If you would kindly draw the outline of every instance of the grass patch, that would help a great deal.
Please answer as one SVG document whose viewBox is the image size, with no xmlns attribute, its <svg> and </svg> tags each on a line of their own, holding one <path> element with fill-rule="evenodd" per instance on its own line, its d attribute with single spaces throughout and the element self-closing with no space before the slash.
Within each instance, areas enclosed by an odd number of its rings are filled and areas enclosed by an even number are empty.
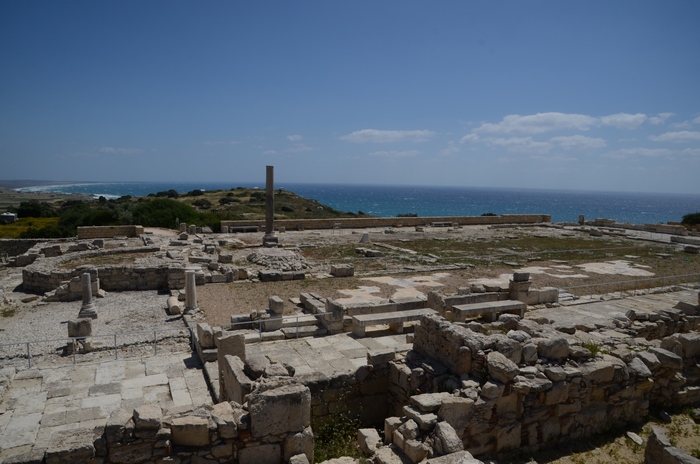
<svg viewBox="0 0 700 464">
<path fill-rule="evenodd" d="M 0 315 L 3 317 L 11 317 L 15 315 L 17 308 L 16 306 L 12 305 L 7 305 L 9 306 L 5 306 L 0 309 Z"/>
<path fill-rule="evenodd" d="M 314 453 L 314 462 L 322 462 L 327 460 L 346 456 L 354 458 L 362 458 L 363 455 L 360 450 L 357 441 L 357 431 L 361 426 L 359 420 L 350 418 L 346 413 L 337 413 L 324 423 L 318 427 L 314 427 L 314 438 L 315 442 Z"/>
<path fill-rule="evenodd" d="M 41 229 L 50 226 L 58 226 L 59 217 L 41 218 L 32 218 L 28 217 L 18 219 L 16 222 L 8 224 L 0 224 L 0 237 L 7 238 L 19 238 L 22 233 L 30 229 Z"/>
</svg>

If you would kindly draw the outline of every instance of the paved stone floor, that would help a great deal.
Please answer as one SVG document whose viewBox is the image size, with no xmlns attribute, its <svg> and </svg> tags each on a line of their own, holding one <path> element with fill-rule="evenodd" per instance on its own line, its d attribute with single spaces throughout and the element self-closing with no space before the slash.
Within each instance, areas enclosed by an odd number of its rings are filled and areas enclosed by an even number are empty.
<svg viewBox="0 0 700 464">
<path fill-rule="evenodd" d="M 41 453 L 48 448 L 51 436 L 54 432 L 74 429 L 76 433 L 89 432 L 96 427 L 103 427 L 112 412 L 121 408 L 130 411 L 143 404 L 158 404 L 164 408 L 178 406 L 211 404 L 212 400 L 203 376 L 199 360 L 188 353 L 180 353 L 143 358 L 103 361 L 98 363 L 46 368 L 32 368 L 17 372 L 0 406 L 0 462 L 15 454 L 34 452 Z"/>
</svg>

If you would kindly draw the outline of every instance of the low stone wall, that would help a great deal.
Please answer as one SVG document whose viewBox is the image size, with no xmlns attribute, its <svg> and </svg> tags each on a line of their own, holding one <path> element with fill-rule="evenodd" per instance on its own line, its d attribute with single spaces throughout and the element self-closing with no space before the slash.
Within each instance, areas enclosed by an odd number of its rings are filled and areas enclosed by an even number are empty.
<svg viewBox="0 0 700 464">
<path fill-rule="evenodd" d="M 85 226 L 77 228 L 77 235 L 79 239 L 112 238 L 116 236 L 137 237 L 144 234 L 144 227 L 139 225 L 125 225 L 123 226 Z"/>
<path fill-rule="evenodd" d="M 63 255 L 50 258 L 45 258 L 23 269 L 23 290 L 28 292 L 43 293 L 53 290 L 60 286 L 62 282 L 67 281 L 86 272 L 93 272 L 96 268 L 100 283 L 100 288 L 109 291 L 173 289 L 179 289 L 184 288 L 185 282 L 184 265 L 180 263 L 174 263 L 164 259 L 153 258 L 153 265 L 96 265 L 81 266 L 71 269 L 61 269 L 61 262 L 75 259 L 75 255 Z M 102 250 L 82 253 L 81 257 L 87 257 L 133 253 L 143 253 L 145 257 L 161 250 L 159 247 L 142 247 L 133 249 Z"/>
<path fill-rule="evenodd" d="M 502 317 L 498 331 L 490 335 L 469 330 L 466 324 L 453 324 L 438 316 L 426 316 L 416 328 L 413 349 L 406 358 L 392 362 L 390 394 L 396 407 L 395 417 L 387 419 L 388 439 L 409 454 L 428 437 L 432 436 L 437 423 L 447 422 L 463 443 L 463 448 L 475 455 L 492 455 L 510 450 L 532 451 L 562 441 L 576 440 L 631 422 L 641 421 L 648 415 L 650 406 L 675 407 L 700 402 L 700 334 L 695 332 L 679 334 L 650 342 L 629 338 L 609 339 L 595 355 L 574 338 L 545 325 L 511 316 Z M 685 318 L 693 318 L 693 328 L 697 329 L 698 310 Z"/>
<path fill-rule="evenodd" d="M 408 217 L 386 218 L 341 218 L 319 219 L 287 219 L 275 220 L 275 227 L 284 227 L 289 230 L 310 229 L 332 229 L 336 224 L 345 229 L 354 229 L 381 227 L 400 227 L 423 226 L 433 223 L 451 223 L 455 225 L 482 225 L 505 224 L 528 224 L 547 223 L 551 222 L 551 215 L 539 214 L 520 214 L 516 215 L 484 216 L 442 217 Z M 264 228 L 265 220 L 243 220 L 241 221 L 221 221 L 221 226 L 230 228 L 251 226 Z"/>
<path fill-rule="evenodd" d="M 5 254 L 6 253 L 9 257 L 22 255 L 40 243 L 48 243 L 52 244 L 70 242 L 75 240 L 71 238 L 69 239 L 0 239 L 0 255 Z"/>
</svg>

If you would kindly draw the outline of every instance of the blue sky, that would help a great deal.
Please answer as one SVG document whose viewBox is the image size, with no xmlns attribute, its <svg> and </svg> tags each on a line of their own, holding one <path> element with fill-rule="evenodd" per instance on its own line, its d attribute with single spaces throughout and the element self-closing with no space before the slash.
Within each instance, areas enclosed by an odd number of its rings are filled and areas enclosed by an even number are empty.
<svg viewBox="0 0 700 464">
<path fill-rule="evenodd" d="M 597 1 L 579 2 L 541 1 L 422 1 L 231 1 L 227 2 L 131 1 L 4 1 L 0 3 L 0 179 L 38 179 L 71 181 L 263 181 L 266 165 L 275 165 L 276 179 L 286 182 L 403 184 L 700 193 L 700 1 Z"/>
</svg>

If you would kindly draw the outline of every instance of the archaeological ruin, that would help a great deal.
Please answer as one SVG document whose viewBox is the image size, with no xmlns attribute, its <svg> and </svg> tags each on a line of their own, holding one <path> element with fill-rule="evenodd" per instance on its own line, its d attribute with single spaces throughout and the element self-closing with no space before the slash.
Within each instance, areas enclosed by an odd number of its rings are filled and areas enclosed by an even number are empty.
<svg viewBox="0 0 700 464">
<path fill-rule="evenodd" d="M 268 219 L 263 230 L 252 221 L 222 225 L 222 234 L 208 233 L 194 225 L 181 224 L 180 231 L 161 235 L 148 231 L 83 230 L 77 240 L 0 242 L 6 255 L 2 305 L 22 304 L 48 319 L 53 307 L 72 315 L 48 328 L 63 334 L 41 344 L 13 338 L 5 328 L 0 348 L 0 463 L 299 463 L 314 462 L 320 428 L 335 421 L 354 421 L 360 462 L 409 463 L 492 463 L 516 453 L 531 453 L 642 422 L 660 412 L 700 406 L 700 275 L 616 291 L 580 298 L 555 286 L 536 286 L 535 277 L 544 273 L 578 275 L 587 269 L 552 260 L 547 271 L 535 259 L 512 264 L 510 272 L 498 278 L 466 280 L 447 292 L 443 279 L 473 264 L 443 263 L 428 252 L 411 250 L 411 240 L 426 236 L 438 241 L 477 227 L 484 236 L 499 233 L 507 241 L 516 231 L 534 239 L 546 233 L 585 237 L 645 232 L 604 220 L 554 226 L 546 214 L 475 218 L 391 218 L 291 224 Z M 209 320 L 207 289 L 228 287 L 233 295 L 268 284 L 297 285 L 303 290 L 290 299 L 268 294 L 265 306 L 232 313 L 225 322 Z M 113 297 L 146 291 L 159 301 L 147 317 L 175 327 L 167 337 L 153 325 L 118 342 L 113 315 L 127 309 Z M 645 462 L 699 462 L 671 442 L 657 425 L 648 439 Z M 356 258 L 330 260 L 304 257 L 316 237 L 325 245 L 341 238 L 355 247 Z M 665 244 L 686 255 L 700 239 L 673 228 L 652 231 L 667 235 Z M 317 292 L 315 283 L 356 282 L 335 294 Z M 646 275 L 645 266 L 615 262 L 609 265 Z M 383 295 L 373 284 L 392 290 Z"/>
</svg>

